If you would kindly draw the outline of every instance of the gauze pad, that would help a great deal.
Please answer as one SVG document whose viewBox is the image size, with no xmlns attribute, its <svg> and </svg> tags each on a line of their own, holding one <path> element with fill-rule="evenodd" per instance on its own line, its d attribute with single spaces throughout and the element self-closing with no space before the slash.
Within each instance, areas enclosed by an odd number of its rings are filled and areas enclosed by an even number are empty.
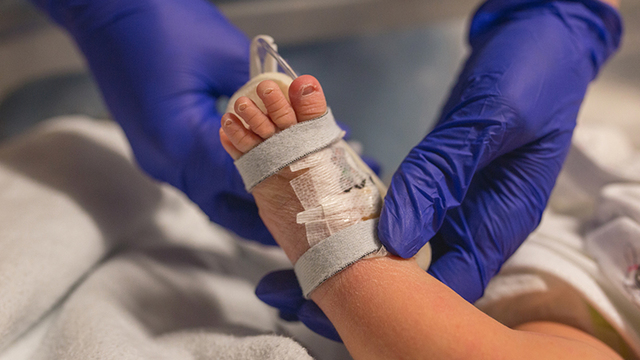
<svg viewBox="0 0 640 360">
<path fill-rule="evenodd" d="M 293 172 L 308 170 L 289 182 L 304 208 L 303 212 L 298 213 L 296 220 L 298 224 L 305 224 L 307 240 L 312 247 L 321 241 L 358 222 L 379 217 L 382 201 L 381 193 L 374 182 L 375 175 L 368 169 L 359 167 L 354 160 L 356 156 L 346 142 L 340 141 L 291 164 L 290 169 Z"/>
</svg>

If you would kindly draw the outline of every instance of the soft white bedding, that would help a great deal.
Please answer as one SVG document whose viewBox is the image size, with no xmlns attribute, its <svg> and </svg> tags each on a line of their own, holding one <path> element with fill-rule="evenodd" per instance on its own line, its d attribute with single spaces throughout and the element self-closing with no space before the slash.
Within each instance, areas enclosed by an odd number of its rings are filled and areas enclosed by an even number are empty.
<svg viewBox="0 0 640 360">
<path fill-rule="evenodd" d="M 0 350 L 0 359 L 311 359 L 349 359 L 343 346 L 315 335 L 301 325 L 287 323 L 279 319 L 276 311 L 259 301 L 254 294 L 255 283 L 268 271 L 291 267 L 282 251 L 245 241 L 212 224 L 200 210 L 174 188 L 156 183 L 140 172 L 132 162 L 128 145 L 119 128 L 113 123 L 74 117 L 51 120 L 27 134 L 0 146 Z"/>
</svg>

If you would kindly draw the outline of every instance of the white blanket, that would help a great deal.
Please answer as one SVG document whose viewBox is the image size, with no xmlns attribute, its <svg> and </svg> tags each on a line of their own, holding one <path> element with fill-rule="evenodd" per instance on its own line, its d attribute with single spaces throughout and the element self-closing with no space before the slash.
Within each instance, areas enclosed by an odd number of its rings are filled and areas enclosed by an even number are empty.
<svg viewBox="0 0 640 360">
<path fill-rule="evenodd" d="M 289 324 L 279 319 L 276 311 L 259 301 L 254 294 L 255 283 L 268 271 L 292 267 L 280 249 L 265 247 L 239 239 L 211 223 L 199 209 L 174 188 L 156 183 L 140 172 L 132 162 L 129 148 L 123 135 L 115 124 L 76 117 L 52 120 L 25 135 L 0 146 L 0 359 L 301 359 L 346 359 L 350 358 L 343 346 L 315 335 L 299 324 Z"/>
</svg>

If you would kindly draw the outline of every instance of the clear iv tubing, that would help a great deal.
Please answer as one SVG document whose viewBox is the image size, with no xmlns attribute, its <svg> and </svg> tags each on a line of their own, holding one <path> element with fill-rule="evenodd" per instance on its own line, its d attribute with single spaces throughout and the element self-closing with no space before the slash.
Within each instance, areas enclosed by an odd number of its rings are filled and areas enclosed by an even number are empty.
<svg viewBox="0 0 640 360">
<path fill-rule="evenodd" d="M 280 55 L 266 40 L 261 38 L 256 41 L 265 51 L 267 53 L 273 57 L 277 62 L 283 71 L 289 76 L 293 79 L 297 78 L 299 76 L 295 72 L 290 66 Z"/>
</svg>

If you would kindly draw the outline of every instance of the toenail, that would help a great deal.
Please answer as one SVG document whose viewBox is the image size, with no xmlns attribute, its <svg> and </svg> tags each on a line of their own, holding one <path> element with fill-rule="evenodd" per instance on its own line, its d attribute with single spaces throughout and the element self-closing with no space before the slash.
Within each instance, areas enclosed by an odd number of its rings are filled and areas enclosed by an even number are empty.
<svg viewBox="0 0 640 360">
<path fill-rule="evenodd" d="M 272 93 L 273 91 L 273 89 L 272 88 L 268 88 L 266 89 L 265 89 L 263 93 L 264 95 L 268 95 Z"/>
<path fill-rule="evenodd" d="M 227 119 L 226 121 L 225 119 L 224 126 L 228 127 L 232 125 L 233 121 L 231 119 Z"/>
<path fill-rule="evenodd" d="M 304 96 L 312 94 L 315 90 L 315 86 L 313 85 L 307 85 L 303 87 L 301 91 L 302 96 Z"/>
<path fill-rule="evenodd" d="M 240 112 L 244 111 L 247 107 L 247 104 L 243 103 L 241 104 L 239 104 L 238 107 L 238 111 Z"/>
</svg>

